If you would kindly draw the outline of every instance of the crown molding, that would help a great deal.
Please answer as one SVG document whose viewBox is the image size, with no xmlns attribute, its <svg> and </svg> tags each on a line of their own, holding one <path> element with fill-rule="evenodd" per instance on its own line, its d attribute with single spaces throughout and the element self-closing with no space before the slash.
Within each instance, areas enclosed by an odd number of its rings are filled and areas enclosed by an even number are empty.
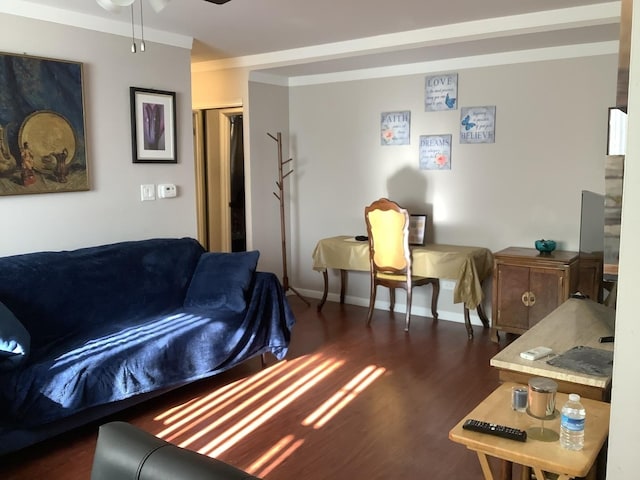
<svg viewBox="0 0 640 480">
<path fill-rule="evenodd" d="M 192 72 L 214 71 L 235 68 L 270 68 L 342 58 L 377 53 L 486 39 L 512 36 L 530 33 L 550 32 L 559 30 L 616 23 L 620 23 L 621 9 L 621 1 L 593 5 L 480 20 L 369 37 L 352 40 L 226 59 L 200 62 L 192 64 Z"/>
<path fill-rule="evenodd" d="M 316 75 L 306 75 L 286 78 L 260 72 L 251 72 L 250 79 L 257 82 L 281 85 L 286 81 L 286 86 L 293 87 L 361 80 L 423 74 L 443 71 L 490 67 L 495 66 L 557 60 L 604 55 L 617 55 L 619 41 L 542 48 L 482 55 L 478 55 L 402 65 L 372 68 Z"/>
</svg>

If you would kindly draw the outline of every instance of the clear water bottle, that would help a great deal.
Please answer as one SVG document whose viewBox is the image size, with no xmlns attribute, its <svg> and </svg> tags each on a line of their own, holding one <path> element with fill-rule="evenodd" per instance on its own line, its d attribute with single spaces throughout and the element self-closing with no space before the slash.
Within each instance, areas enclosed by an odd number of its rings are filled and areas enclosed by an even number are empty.
<svg viewBox="0 0 640 480">
<path fill-rule="evenodd" d="M 580 402 L 580 396 L 576 394 L 570 394 L 568 400 L 562 408 L 561 414 L 560 437 L 560 443 L 562 447 L 571 450 L 581 450 L 584 445 L 584 431 L 586 412 L 584 407 Z"/>
</svg>

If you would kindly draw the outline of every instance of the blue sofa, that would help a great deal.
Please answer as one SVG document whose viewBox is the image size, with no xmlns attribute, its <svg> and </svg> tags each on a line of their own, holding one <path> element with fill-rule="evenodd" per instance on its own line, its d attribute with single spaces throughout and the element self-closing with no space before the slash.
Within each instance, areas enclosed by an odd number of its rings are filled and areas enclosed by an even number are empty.
<svg viewBox="0 0 640 480">
<path fill-rule="evenodd" d="M 259 252 L 207 253 L 195 239 L 183 238 L 133 241 L 69 251 L 33 253 L 0 258 L 0 441 L 0 454 L 14 451 L 186 384 L 224 371 L 250 358 L 270 352 L 279 360 L 287 354 L 294 318 L 278 279 L 274 274 L 256 271 Z"/>
</svg>

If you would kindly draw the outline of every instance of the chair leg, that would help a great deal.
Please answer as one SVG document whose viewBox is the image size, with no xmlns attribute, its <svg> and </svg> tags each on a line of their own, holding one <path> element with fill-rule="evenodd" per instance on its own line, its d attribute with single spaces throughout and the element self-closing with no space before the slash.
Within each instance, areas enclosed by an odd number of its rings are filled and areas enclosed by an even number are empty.
<svg viewBox="0 0 640 480">
<path fill-rule="evenodd" d="M 408 289 L 407 290 L 407 298 L 406 313 L 405 328 L 405 332 L 409 332 L 410 320 L 411 311 L 412 299 L 412 289 L 410 288 Z"/>
<path fill-rule="evenodd" d="M 373 312 L 376 298 L 376 286 L 373 280 L 372 280 L 371 284 L 370 295 L 370 300 L 367 319 L 367 326 L 369 326 L 371 322 Z"/>
<path fill-rule="evenodd" d="M 389 287 L 390 305 L 390 312 L 393 312 L 395 307 L 395 288 Z"/>
<path fill-rule="evenodd" d="M 432 291 L 431 308 L 432 316 L 433 320 L 437 320 L 438 316 L 437 307 L 440 289 L 440 283 L 438 278 L 432 284 Z"/>
</svg>

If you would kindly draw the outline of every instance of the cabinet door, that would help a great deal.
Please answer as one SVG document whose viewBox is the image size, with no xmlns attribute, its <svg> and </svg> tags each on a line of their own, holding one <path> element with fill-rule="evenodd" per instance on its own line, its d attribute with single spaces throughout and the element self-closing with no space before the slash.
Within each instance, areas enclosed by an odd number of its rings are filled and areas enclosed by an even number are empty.
<svg viewBox="0 0 640 480">
<path fill-rule="evenodd" d="M 602 290 L 601 286 L 602 278 L 602 259 L 585 258 L 581 257 L 579 261 L 578 276 L 578 283 L 577 290 L 583 294 L 588 296 L 591 300 L 601 303 L 602 301 Z"/>
<path fill-rule="evenodd" d="M 529 316 L 528 307 L 522 302 L 522 296 L 529 291 L 529 268 L 525 267 L 509 265 L 498 265 L 497 271 L 498 291 L 498 318 L 497 325 L 525 329 L 529 328 L 528 314 Z"/>
<path fill-rule="evenodd" d="M 529 328 L 536 324 L 560 305 L 563 294 L 563 283 L 565 279 L 565 273 L 563 270 L 532 268 L 530 270 L 529 287 L 535 298 L 535 302 L 530 306 L 529 315 Z"/>
</svg>

